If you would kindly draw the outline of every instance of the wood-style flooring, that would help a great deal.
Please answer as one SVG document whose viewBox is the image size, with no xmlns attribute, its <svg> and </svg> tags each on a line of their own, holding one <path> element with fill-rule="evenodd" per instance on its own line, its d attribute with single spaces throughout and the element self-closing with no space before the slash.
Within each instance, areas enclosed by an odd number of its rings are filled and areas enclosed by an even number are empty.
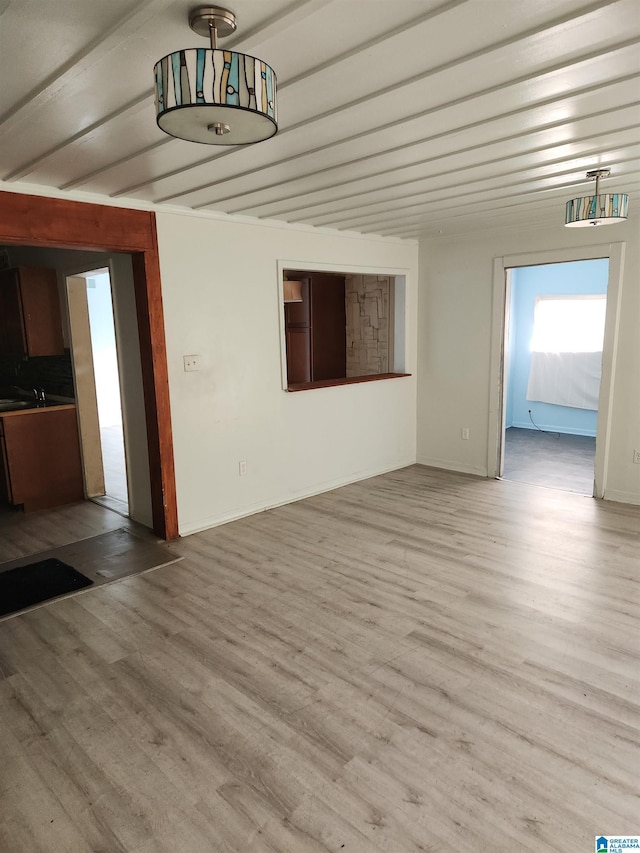
<svg viewBox="0 0 640 853">
<path fill-rule="evenodd" d="M 42 607 L 0 623 L 0 849 L 9 853 L 211 853 L 440 852 L 592 851 L 595 835 L 639 832 L 640 781 L 638 661 L 639 657 L 640 509 L 505 481 L 491 481 L 414 466 L 182 539 L 170 547 L 185 560 Z"/>
<path fill-rule="evenodd" d="M 11 561 L 37 554 L 118 529 L 127 529 L 143 537 L 145 529 L 131 521 L 90 501 L 83 501 L 59 507 L 26 513 L 6 505 L 0 505 L 0 563 Z"/>
<path fill-rule="evenodd" d="M 505 430 L 505 446 L 503 478 L 545 487 L 577 492 L 589 496 L 593 495 L 595 459 L 595 437 L 556 433 L 511 427 Z"/>
</svg>

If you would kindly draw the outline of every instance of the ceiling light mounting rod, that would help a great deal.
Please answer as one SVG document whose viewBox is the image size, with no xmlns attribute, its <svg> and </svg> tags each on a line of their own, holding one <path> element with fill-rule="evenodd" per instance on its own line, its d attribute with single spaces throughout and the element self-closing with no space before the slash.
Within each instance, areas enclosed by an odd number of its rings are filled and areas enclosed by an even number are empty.
<svg viewBox="0 0 640 853">
<path fill-rule="evenodd" d="M 210 40 L 211 50 L 218 50 L 218 37 L 223 38 L 235 32 L 237 25 L 234 13 L 218 7 L 199 7 L 191 12 L 189 23 L 192 30 L 200 35 L 206 35 L 207 27 Z M 231 129 L 229 123 L 218 121 L 207 124 L 207 130 L 219 137 L 229 133 Z"/>
<path fill-rule="evenodd" d="M 596 183 L 595 192 L 596 197 L 600 194 L 599 189 L 599 182 L 601 177 L 608 177 L 612 171 L 608 168 L 601 168 L 587 171 L 586 175 L 587 179 L 591 180 L 595 179 Z"/>
<path fill-rule="evenodd" d="M 219 7 L 209 6 L 194 8 L 189 15 L 189 27 L 197 34 L 204 37 L 209 37 L 212 50 L 218 49 L 218 38 L 224 38 L 235 32 L 237 25 L 235 14 L 228 10 Z"/>
</svg>

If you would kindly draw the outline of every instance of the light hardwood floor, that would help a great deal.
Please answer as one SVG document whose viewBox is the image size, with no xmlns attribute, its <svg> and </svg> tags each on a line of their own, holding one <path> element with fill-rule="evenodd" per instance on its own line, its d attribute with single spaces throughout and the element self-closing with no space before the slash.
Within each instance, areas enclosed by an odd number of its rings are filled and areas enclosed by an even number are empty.
<svg viewBox="0 0 640 853">
<path fill-rule="evenodd" d="M 51 509 L 25 513 L 7 506 L 0 506 L 0 564 L 47 551 L 121 528 L 129 530 L 141 536 L 145 536 L 145 529 L 130 520 L 91 501 L 86 500 L 81 502 Z M 149 532 L 149 538 L 157 539 Z"/>
<path fill-rule="evenodd" d="M 127 851 L 131 853 L 210 853 L 216 851 L 289 853 L 408 851 L 593 851 L 595 835 L 640 832 L 638 713 L 640 508 L 600 503 L 583 496 L 507 482 L 488 481 L 415 466 L 186 538 L 171 546 L 184 561 L 98 588 L 0 623 L 0 848 L 8 853 Z"/>
</svg>

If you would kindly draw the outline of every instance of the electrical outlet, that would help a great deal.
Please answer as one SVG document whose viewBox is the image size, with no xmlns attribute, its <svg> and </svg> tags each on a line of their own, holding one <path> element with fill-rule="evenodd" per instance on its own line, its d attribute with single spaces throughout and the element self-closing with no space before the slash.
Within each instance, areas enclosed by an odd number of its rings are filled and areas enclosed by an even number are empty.
<svg viewBox="0 0 640 853">
<path fill-rule="evenodd" d="M 461 438 L 464 440 L 469 440 L 470 436 L 470 429 L 467 427 L 463 427 L 461 430 Z"/>
<path fill-rule="evenodd" d="M 633 463 L 638 464 L 640 464 L 640 450 L 638 449 L 634 449 L 633 454 Z"/>
<path fill-rule="evenodd" d="M 200 355 L 194 355 L 187 355 L 183 356 L 184 371 L 187 372 L 200 370 L 201 359 Z"/>
<path fill-rule="evenodd" d="M 247 473 L 247 461 L 245 460 L 240 460 L 238 464 L 239 472 L 239 476 L 245 476 Z"/>
</svg>

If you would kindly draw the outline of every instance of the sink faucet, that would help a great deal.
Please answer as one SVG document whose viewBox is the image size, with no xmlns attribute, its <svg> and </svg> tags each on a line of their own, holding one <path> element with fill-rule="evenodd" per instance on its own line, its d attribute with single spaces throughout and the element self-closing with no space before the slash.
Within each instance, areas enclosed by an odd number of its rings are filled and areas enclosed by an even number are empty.
<svg viewBox="0 0 640 853">
<path fill-rule="evenodd" d="M 34 386 L 32 390 L 35 398 L 36 402 L 40 404 L 46 404 L 46 394 L 43 387 L 36 387 Z"/>
</svg>

